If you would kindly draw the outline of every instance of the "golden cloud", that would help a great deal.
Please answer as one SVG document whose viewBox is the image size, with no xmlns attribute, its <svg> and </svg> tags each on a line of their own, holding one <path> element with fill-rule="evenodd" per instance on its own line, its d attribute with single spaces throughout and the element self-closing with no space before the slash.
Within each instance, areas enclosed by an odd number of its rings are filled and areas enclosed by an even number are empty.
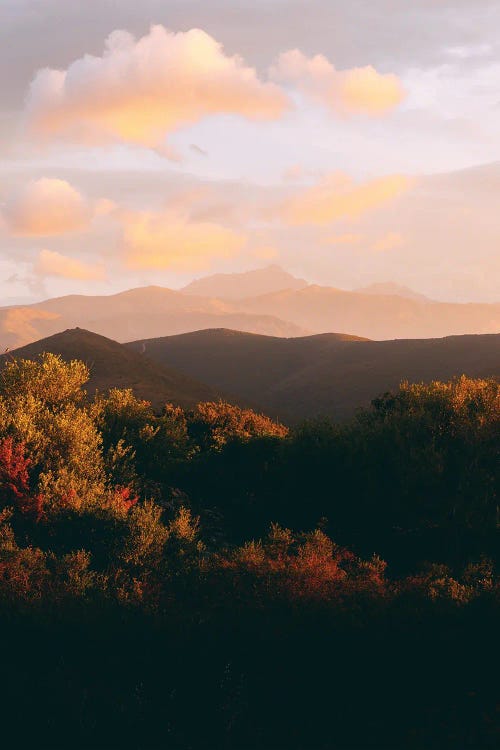
<svg viewBox="0 0 500 750">
<path fill-rule="evenodd" d="M 91 218 L 91 211 L 87 202 L 81 194 L 66 181 L 58 179 L 40 178 L 29 182 L 9 199 L 3 211 L 3 225 L 12 235 L 21 236 L 43 236 L 56 235 L 80 230 L 86 228 Z"/>
<path fill-rule="evenodd" d="M 227 56 L 219 42 L 200 29 L 174 33 L 159 25 L 151 27 L 149 33 L 137 40 L 127 31 L 114 31 L 107 38 L 103 55 L 99 57 L 87 55 L 73 62 L 66 70 L 44 69 L 37 72 L 31 84 L 27 98 L 26 115 L 28 127 L 39 136 L 64 138 L 95 145 L 113 142 L 127 142 L 161 149 L 166 135 L 184 126 L 192 124 L 209 115 L 231 113 L 255 120 L 273 120 L 279 118 L 290 105 L 286 95 L 273 83 L 260 81 L 254 69 L 246 66 L 240 56 Z"/>
<path fill-rule="evenodd" d="M 371 210 L 378 208 L 402 195 L 413 185 L 412 178 L 400 175 L 385 176 L 357 185 L 344 173 L 334 173 L 325 178 L 317 185 L 306 189 L 287 199 L 278 210 L 279 217 L 287 223 L 293 225 L 316 224 L 326 224 L 343 219 L 354 219 Z"/>
<path fill-rule="evenodd" d="M 380 116 L 391 110 L 401 103 L 405 96 L 405 91 L 398 77 L 393 74 L 380 74 L 373 66 L 368 66 L 339 71 L 333 66 L 325 56 L 319 54 L 308 59 L 298 48 L 281 54 L 269 73 L 275 81 L 292 83 L 305 95 L 322 104 L 331 110 L 344 115 L 355 114 L 362 114 L 370 116 Z"/>
<path fill-rule="evenodd" d="M 208 222 L 193 222 L 182 214 L 169 211 L 161 213 L 147 212 L 134 212 L 123 215 L 123 245 L 127 266 L 136 269 L 170 269 L 176 271 L 194 271 L 209 268 L 213 259 L 231 257 L 235 255 L 242 249 L 246 242 L 245 236 L 219 224 Z"/>
<path fill-rule="evenodd" d="M 38 258 L 33 268 L 36 275 L 41 276 L 54 276 L 67 279 L 82 280 L 101 280 L 106 276 L 103 267 L 99 265 L 88 264 L 76 259 L 66 256 L 54 251 L 46 250 L 42 250 L 39 254 Z"/>
</svg>

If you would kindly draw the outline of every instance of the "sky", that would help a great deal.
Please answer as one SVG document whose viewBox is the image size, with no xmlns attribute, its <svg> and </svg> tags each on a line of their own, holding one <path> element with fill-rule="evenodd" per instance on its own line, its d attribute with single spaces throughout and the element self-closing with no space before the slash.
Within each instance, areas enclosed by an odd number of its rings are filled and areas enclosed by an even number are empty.
<svg viewBox="0 0 500 750">
<path fill-rule="evenodd" d="M 500 301 L 500 40 L 500 0 L 173 0 L 0 0 L 0 304 L 17 304 L 70 293 L 103 294 L 152 283 L 177 288 L 202 275 L 251 269 L 275 263 L 312 282 L 348 289 L 391 280 L 438 300 L 466 302 Z"/>
</svg>

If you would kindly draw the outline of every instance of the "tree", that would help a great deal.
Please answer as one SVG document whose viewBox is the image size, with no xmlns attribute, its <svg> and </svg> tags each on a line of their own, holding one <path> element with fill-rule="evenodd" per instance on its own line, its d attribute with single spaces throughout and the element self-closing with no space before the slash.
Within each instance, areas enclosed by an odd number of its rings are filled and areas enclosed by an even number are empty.
<svg viewBox="0 0 500 750">
<path fill-rule="evenodd" d="M 203 448 L 221 449 L 225 444 L 233 440 L 246 441 L 259 437 L 270 437 L 283 438 L 288 434 L 288 430 L 285 426 L 249 409 L 244 409 L 226 402 L 200 402 L 195 409 L 188 414 L 189 431 L 195 441 Z"/>
<path fill-rule="evenodd" d="M 182 409 L 171 404 L 165 406 L 161 415 L 155 414 L 150 403 L 136 398 L 131 389 L 124 390 L 112 389 L 107 396 L 98 398 L 93 408 L 93 413 L 103 437 L 106 464 L 110 470 L 113 481 L 135 487 L 143 494 L 152 493 L 158 495 L 164 494 L 174 481 L 173 473 L 178 464 L 188 459 L 192 452 L 191 442 L 188 435 L 186 418 Z"/>
<path fill-rule="evenodd" d="M 10 437 L 17 443 L 22 443 L 30 460 L 31 471 L 36 493 L 43 495 L 48 507 L 71 501 L 78 505 L 97 501 L 104 488 L 104 475 L 101 445 L 102 440 L 91 415 L 83 400 L 85 395 L 82 387 L 88 377 L 88 370 L 83 363 L 76 361 L 66 363 L 60 357 L 45 353 L 38 361 L 10 360 L 0 374 L 0 437 Z"/>
<path fill-rule="evenodd" d="M 83 362 L 76 360 L 65 362 L 60 355 L 49 353 L 44 353 L 36 360 L 29 360 L 12 358 L 7 361 L 0 373 L 0 396 L 8 400 L 15 399 L 22 393 L 25 397 L 31 396 L 49 406 L 63 405 L 69 402 L 81 402 L 85 395 L 83 387 L 89 378 L 89 370 Z"/>
</svg>

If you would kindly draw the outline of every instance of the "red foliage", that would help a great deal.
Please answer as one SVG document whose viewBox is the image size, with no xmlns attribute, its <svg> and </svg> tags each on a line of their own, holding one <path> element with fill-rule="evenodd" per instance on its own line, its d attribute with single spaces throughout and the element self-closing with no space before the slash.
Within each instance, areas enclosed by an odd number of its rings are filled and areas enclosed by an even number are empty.
<svg viewBox="0 0 500 750">
<path fill-rule="evenodd" d="M 34 495 L 28 495 L 19 499 L 18 504 L 19 509 L 23 514 L 32 518 L 38 523 L 44 516 L 45 504 L 45 497 L 41 494 L 36 494 Z"/>
<path fill-rule="evenodd" d="M 15 443 L 11 436 L 0 441 L 0 497 L 5 504 L 11 504 L 29 494 L 29 477 L 28 470 L 30 463 L 30 459 L 25 456 L 25 446 L 21 443 Z"/>
<path fill-rule="evenodd" d="M 122 510 L 127 512 L 137 503 L 139 499 L 137 495 L 132 495 L 132 491 L 130 488 L 118 486 L 114 488 L 114 494 L 113 499 L 117 506 Z"/>
<path fill-rule="evenodd" d="M 304 536 L 302 540 L 293 537 L 290 531 L 273 526 L 269 537 L 262 542 L 248 544 L 228 556 L 219 558 L 220 569 L 235 573 L 234 583 L 242 593 L 246 585 L 252 597 L 260 595 L 272 599 L 278 595 L 296 601 L 303 599 L 328 600 L 337 600 L 359 594 L 383 594 L 386 588 L 385 571 L 386 563 L 375 557 L 367 561 L 358 558 L 351 552 L 336 545 L 322 532 L 317 530 Z"/>
<path fill-rule="evenodd" d="M 44 497 L 39 494 L 34 495 L 30 492 L 28 471 L 31 461 L 25 454 L 25 445 L 21 443 L 16 443 L 9 437 L 0 441 L 0 503 L 5 506 L 12 505 L 25 515 L 29 515 L 39 521 L 43 514 Z"/>
</svg>

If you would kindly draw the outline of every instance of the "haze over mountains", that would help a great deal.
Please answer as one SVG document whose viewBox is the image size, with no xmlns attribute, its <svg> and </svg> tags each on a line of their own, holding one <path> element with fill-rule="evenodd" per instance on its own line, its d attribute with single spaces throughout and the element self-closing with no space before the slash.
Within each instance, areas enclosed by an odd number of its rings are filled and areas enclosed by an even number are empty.
<svg viewBox="0 0 500 750">
<path fill-rule="evenodd" d="M 406 286 L 391 282 L 377 282 L 363 287 L 359 287 L 353 291 L 364 294 L 387 295 L 393 295 L 424 302 L 434 301 L 424 295 L 414 291 Z"/>
<path fill-rule="evenodd" d="M 380 340 L 399 338 L 422 338 L 464 334 L 497 333 L 500 329 L 500 304 L 466 304 L 434 302 L 404 287 L 388 283 L 352 291 L 308 284 L 276 266 L 263 269 L 239 274 L 219 274 L 195 281 L 179 291 L 158 287 L 144 287 L 106 296 L 73 295 L 51 299 L 31 305 L 19 305 L 0 308 L 0 346 L 14 348 L 75 326 L 88 329 L 119 342 L 177 334 L 203 329 L 220 327 L 279 337 L 295 337 L 313 333 L 344 332 L 348 334 Z"/>
<path fill-rule="evenodd" d="M 0 346 L 12 348 L 23 345 L 68 328 L 82 327 L 121 342 L 137 338 L 181 333 L 206 328 L 225 326 L 257 333 L 281 336 L 297 336 L 308 332 L 299 326 L 263 313 L 250 313 L 229 302 L 209 297 L 199 297 L 164 288 L 151 286 L 134 289 L 108 296 L 72 295 L 53 299 L 27 306 L 13 306 L 0 309 Z"/>
</svg>

